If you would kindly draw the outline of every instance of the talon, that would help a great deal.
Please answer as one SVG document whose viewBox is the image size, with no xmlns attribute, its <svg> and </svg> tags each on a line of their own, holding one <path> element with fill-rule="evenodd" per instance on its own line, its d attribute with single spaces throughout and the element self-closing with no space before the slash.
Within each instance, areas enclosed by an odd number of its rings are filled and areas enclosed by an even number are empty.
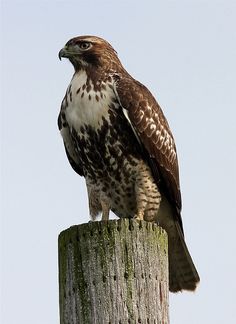
<svg viewBox="0 0 236 324">
<path fill-rule="evenodd" d="M 144 218 L 144 212 L 137 212 L 139 213 L 135 214 L 133 218 L 137 220 L 143 220 Z"/>
</svg>

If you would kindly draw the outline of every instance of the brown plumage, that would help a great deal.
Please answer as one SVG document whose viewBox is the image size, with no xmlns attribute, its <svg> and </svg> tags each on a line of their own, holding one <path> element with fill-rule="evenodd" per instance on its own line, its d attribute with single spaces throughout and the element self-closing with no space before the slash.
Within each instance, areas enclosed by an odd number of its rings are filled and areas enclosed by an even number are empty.
<svg viewBox="0 0 236 324">
<path fill-rule="evenodd" d="M 160 107 L 148 89 L 130 76 L 119 61 L 117 54 L 110 44 L 103 39 L 93 36 L 82 36 L 71 39 L 59 53 L 59 58 L 64 57 L 68 58 L 75 68 L 75 72 L 63 100 L 58 120 L 59 128 L 63 138 L 67 156 L 72 167 L 80 175 L 85 177 L 88 192 L 90 213 L 93 220 L 102 211 L 102 219 L 108 219 L 110 209 L 119 217 L 133 217 L 157 222 L 168 232 L 169 256 L 169 279 L 170 291 L 194 290 L 199 281 L 199 277 L 185 243 L 181 215 L 181 198 L 177 157 L 174 139 L 164 115 Z"/>
</svg>

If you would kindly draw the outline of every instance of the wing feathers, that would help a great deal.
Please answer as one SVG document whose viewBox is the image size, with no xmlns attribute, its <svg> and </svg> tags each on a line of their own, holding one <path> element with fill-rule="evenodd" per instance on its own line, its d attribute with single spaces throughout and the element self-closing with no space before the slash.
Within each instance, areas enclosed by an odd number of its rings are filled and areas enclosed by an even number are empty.
<svg viewBox="0 0 236 324">
<path fill-rule="evenodd" d="M 179 182 L 179 177 L 178 164 L 175 143 L 167 121 L 160 107 L 148 89 L 140 83 L 129 76 L 125 78 L 119 79 L 116 78 L 116 92 L 120 103 L 131 126 L 151 158 L 155 160 L 157 172 L 161 178 L 161 185 L 167 193 L 168 200 L 174 204 L 179 213 L 181 207 L 181 198 Z"/>
</svg>

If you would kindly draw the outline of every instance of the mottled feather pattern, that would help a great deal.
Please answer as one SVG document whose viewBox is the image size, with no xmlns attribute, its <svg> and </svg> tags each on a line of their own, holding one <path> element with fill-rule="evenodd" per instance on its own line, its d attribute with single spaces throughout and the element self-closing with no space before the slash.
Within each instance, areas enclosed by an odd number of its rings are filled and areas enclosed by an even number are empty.
<svg viewBox="0 0 236 324">
<path fill-rule="evenodd" d="M 75 72 L 64 97 L 58 120 L 58 125 L 62 135 L 68 159 L 73 169 L 80 175 L 85 177 L 88 195 L 90 214 L 93 221 L 101 212 L 103 221 L 109 219 L 110 209 L 119 217 L 127 217 L 155 221 L 168 232 L 169 276 L 170 291 L 195 290 L 199 277 L 184 240 L 181 213 L 181 199 L 177 155 L 173 136 L 162 111 L 155 99 L 146 87 L 131 77 L 123 67 L 115 51 L 107 41 L 94 36 L 80 36 L 70 40 L 60 52 L 59 57 L 67 57 L 75 68 Z"/>
<path fill-rule="evenodd" d="M 121 78 L 118 82 L 117 80 L 116 90 L 119 96 L 121 104 L 128 111 L 128 115 L 136 131 L 151 157 L 154 157 L 158 162 L 159 168 L 164 169 L 163 177 L 165 177 L 164 182 L 171 200 L 176 204 L 176 207 L 180 212 L 181 208 L 181 198 L 179 180 L 178 165 L 176 149 L 172 133 L 161 109 L 155 99 L 151 94 L 148 89 L 135 80 L 130 77 L 126 78 Z M 134 94 L 136 104 L 134 106 L 132 99 Z"/>
</svg>

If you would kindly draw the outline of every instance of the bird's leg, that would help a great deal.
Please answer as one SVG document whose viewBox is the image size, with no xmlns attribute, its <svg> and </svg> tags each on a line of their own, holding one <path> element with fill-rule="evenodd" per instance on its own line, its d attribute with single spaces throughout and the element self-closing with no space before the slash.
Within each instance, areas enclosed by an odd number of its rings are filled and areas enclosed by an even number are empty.
<svg viewBox="0 0 236 324">
<path fill-rule="evenodd" d="M 108 221 L 109 219 L 109 215 L 110 207 L 109 203 L 105 200 L 101 200 L 102 212 L 102 221 Z"/>
<path fill-rule="evenodd" d="M 161 196 L 159 191 L 154 181 L 150 171 L 146 166 L 141 166 L 139 170 L 135 185 L 136 203 L 137 209 L 134 218 L 139 220 L 154 221 L 155 217 L 160 206 Z"/>
<path fill-rule="evenodd" d="M 147 204 L 147 201 L 145 191 L 144 191 L 142 186 L 140 186 L 140 183 L 137 183 L 135 189 L 136 194 L 137 210 L 134 216 L 134 219 L 141 220 L 145 219 L 144 218 L 145 209 Z"/>
<path fill-rule="evenodd" d="M 86 179 L 87 188 L 89 205 L 89 209 L 91 220 L 91 221 L 95 221 L 101 210 L 101 206 L 100 199 L 98 191 L 94 185 L 93 185 Z"/>
</svg>

